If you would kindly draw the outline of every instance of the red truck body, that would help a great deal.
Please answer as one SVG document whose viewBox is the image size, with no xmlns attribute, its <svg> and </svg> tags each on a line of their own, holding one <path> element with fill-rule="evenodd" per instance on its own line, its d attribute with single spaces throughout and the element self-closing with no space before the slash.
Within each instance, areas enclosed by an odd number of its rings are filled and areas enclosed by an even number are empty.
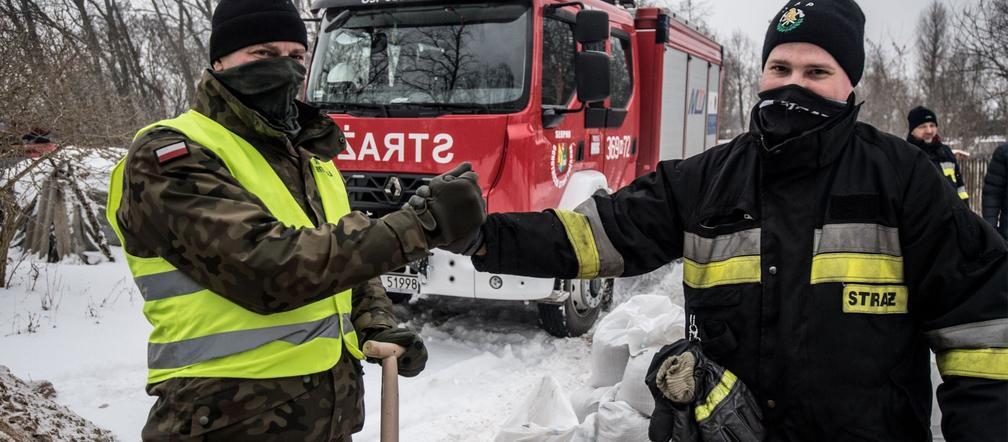
<svg viewBox="0 0 1008 442">
<path fill-rule="evenodd" d="M 346 179 L 352 207 L 378 216 L 400 207 L 415 189 L 431 177 L 467 160 L 479 174 L 490 212 L 538 211 L 551 208 L 571 209 L 598 190 L 615 190 L 652 171 L 659 160 L 689 157 L 716 144 L 722 51 L 718 44 L 659 8 L 630 9 L 598 0 L 563 2 L 552 0 L 462 2 L 401 0 L 319 0 L 314 7 L 325 12 L 306 92 L 307 101 L 328 110 L 347 137 L 348 148 L 334 160 Z M 406 278 L 419 273 L 420 281 L 403 288 L 392 279 L 385 282 L 389 290 L 487 298 L 563 302 L 561 282 L 475 273 L 468 259 L 438 252 L 425 263 L 398 276 Z M 584 105 L 575 94 L 574 53 L 588 49 L 610 54 L 610 99 Z M 608 13 L 609 39 L 592 43 L 575 43 L 580 9 Z M 449 83 L 459 91 L 443 94 L 440 86 Z M 473 103 L 491 95 L 507 98 L 497 101 Z M 546 118 L 556 110 L 562 118 Z"/>
</svg>

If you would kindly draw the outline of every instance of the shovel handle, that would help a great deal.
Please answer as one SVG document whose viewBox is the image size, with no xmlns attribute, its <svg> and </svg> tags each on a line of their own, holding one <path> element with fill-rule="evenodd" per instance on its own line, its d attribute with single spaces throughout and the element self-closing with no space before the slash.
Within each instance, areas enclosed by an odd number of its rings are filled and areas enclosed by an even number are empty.
<svg viewBox="0 0 1008 442">
<path fill-rule="evenodd" d="M 378 359 L 385 359 L 389 357 L 400 357 L 404 354 L 405 350 L 402 346 L 392 343 L 376 341 L 366 341 L 363 346 L 363 353 L 368 357 Z"/>
<path fill-rule="evenodd" d="M 398 387 L 398 376 L 397 359 L 406 351 L 403 347 L 396 344 L 383 342 L 368 341 L 363 344 L 363 351 L 366 356 L 382 360 L 382 380 L 380 442 L 398 442 L 398 404 L 399 400 Z"/>
</svg>

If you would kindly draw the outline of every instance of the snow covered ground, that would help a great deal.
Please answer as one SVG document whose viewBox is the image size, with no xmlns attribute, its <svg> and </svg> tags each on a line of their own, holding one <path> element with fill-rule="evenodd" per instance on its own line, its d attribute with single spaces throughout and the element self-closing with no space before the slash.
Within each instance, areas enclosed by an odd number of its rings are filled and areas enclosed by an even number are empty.
<svg viewBox="0 0 1008 442">
<path fill-rule="evenodd" d="M 92 266 L 70 263 L 49 264 L 28 258 L 15 267 L 9 289 L 0 289 L 0 363 L 25 380 L 51 380 L 58 394 L 55 400 L 127 441 L 136 441 L 153 399 L 144 394 L 146 339 L 151 328 L 141 314 L 142 300 L 131 279 L 119 248 L 112 248 L 118 262 Z M 589 337 L 557 339 L 539 330 L 534 305 L 431 297 L 398 308 L 401 318 L 410 326 L 421 330 L 431 355 L 426 371 L 414 379 L 400 378 L 401 439 L 407 441 L 489 441 L 547 374 L 556 379 L 564 391 L 572 392 L 589 381 Z M 615 302 L 620 303 L 635 294 L 669 294 L 681 305 L 681 268 L 672 265 L 649 275 L 616 281 Z M 355 440 L 378 441 L 380 366 L 365 365 L 367 424 Z"/>
</svg>

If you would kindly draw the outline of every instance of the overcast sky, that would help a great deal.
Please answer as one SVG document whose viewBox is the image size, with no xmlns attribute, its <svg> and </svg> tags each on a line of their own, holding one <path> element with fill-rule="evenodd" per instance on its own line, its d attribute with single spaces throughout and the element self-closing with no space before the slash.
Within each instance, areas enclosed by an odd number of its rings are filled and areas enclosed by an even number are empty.
<svg viewBox="0 0 1008 442">
<path fill-rule="evenodd" d="M 866 15 L 866 38 L 876 41 L 894 39 L 898 44 L 910 46 L 914 45 L 916 24 L 922 11 L 930 4 L 931 0 L 856 0 Z M 746 33 L 760 49 L 770 19 L 785 5 L 785 0 L 708 0 L 712 15 L 705 20 L 724 39 L 738 28 Z M 975 2 L 975 0 L 941 0 L 944 4 L 954 10 L 955 5 Z"/>
</svg>

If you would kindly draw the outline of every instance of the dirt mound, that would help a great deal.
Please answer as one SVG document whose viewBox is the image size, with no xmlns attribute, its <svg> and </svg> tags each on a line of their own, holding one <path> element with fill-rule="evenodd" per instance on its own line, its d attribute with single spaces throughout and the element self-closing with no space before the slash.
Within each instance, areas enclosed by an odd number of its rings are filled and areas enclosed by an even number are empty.
<svg viewBox="0 0 1008 442">
<path fill-rule="evenodd" d="M 51 383 L 45 382 L 29 384 L 13 375 L 7 367 L 0 365 L 0 442 L 28 442 L 99 441 L 116 441 L 115 437 L 108 431 L 100 428 L 76 414 L 66 407 L 49 399 L 55 396 L 55 390 Z"/>
</svg>

